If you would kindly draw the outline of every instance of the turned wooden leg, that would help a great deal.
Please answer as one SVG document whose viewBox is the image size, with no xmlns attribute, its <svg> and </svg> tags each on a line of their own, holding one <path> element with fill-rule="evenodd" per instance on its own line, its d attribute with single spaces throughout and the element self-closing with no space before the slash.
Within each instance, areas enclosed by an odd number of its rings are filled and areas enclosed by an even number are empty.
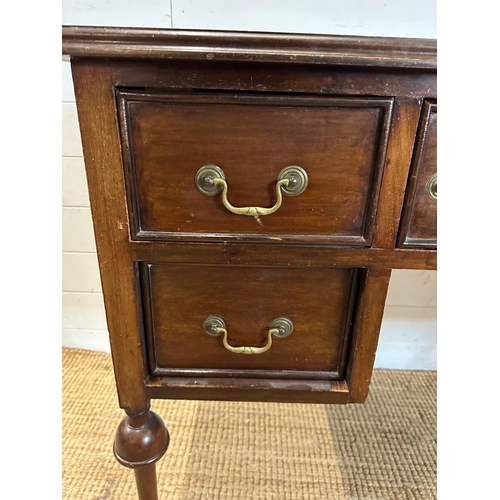
<svg viewBox="0 0 500 500">
<path fill-rule="evenodd" d="M 138 494 L 140 500 L 157 500 L 158 498 L 157 492 L 156 471 L 156 464 L 152 462 L 152 464 L 140 467 L 134 469 L 137 488 Z"/>
<path fill-rule="evenodd" d="M 159 460 L 167 450 L 169 442 L 169 434 L 161 418 L 155 413 L 150 410 L 139 414 L 126 416 L 119 425 L 115 436 L 114 451 L 115 457 L 122 465 L 134 469 L 139 500 L 158 500 L 155 462 Z"/>
</svg>

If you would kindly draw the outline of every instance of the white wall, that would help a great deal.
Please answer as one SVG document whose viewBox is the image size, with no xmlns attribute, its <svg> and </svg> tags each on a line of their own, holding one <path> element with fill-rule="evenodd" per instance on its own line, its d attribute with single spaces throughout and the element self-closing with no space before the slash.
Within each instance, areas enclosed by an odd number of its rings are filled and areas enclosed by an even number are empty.
<svg viewBox="0 0 500 500">
<path fill-rule="evenodd" d="M 84 3 L 76 0 L 63 0 L 63 24 L 107 26 L 129 26 L 175 28 L 193 28 L 391 36 L 436 38 L 436 0 L 351 0 L 347 2 L 338 0 L 278 1 L 255 0 L 251 3 L 228 0 L 88 0 Z M 62 204 L 63 238 L 62 258 L 63 272 L 62 294 L 63 306 L 63 345 L 109 351 L 104 310 L 77 118 L 69 63 L 62 62 L 62 109 L 63 131 L 62 161 L 63 175 Z M 394 271 L 389 288 L 376 364 L 377 368 L 436 369 L 436 271 Z"/>
</svg>

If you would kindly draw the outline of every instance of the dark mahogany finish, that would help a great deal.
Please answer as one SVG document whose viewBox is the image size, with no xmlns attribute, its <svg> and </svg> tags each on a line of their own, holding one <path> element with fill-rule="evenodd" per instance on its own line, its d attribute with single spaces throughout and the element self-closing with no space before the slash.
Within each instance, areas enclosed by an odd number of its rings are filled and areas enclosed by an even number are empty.
<svg viewBox="0 0 500 500">
<path fill-rule="evenodd" d="M 166 452 L 169 444 L 169 434 L 162 420 L 155 412 L 146 411 L 140 414 L 128 416 L 123 419 L 116 432 L 114 447 L 114 454 L 118 461 L 123 465 L 134 469 L 136 478 L 139 500 L 157 500 L 157 492 L 155 464 Z"/>
<path fill-rule="evenodd" d="M 332 243 L 367 246 L 370 242 L 372 229 L 371 222 L 376 209 L 393 101 L 385 98 L 340 98 L 303 96 L 235 94 L 219 92 L 192 94 L 119 92 L 124 147 L 130 182 L 128 186 L 133 239 L 175 239 L 190 240 L 217 236 L 229 240 L 255 239 L 268 241 L 320 241 Z M 199 168 L 206 164 L 215 164 L 223 168 L 229 187 L 230 202 L 237 206 L 273 206 L 276 196 L 275 187 L 280 171 L 288 165 L 298 165 L 305 169 L 310 183 L 305 191 L 297 197 L 285 197 L 279 211 L 258 220 L 230 213 L 222 204 L 220 195 L 209 198 L 200 193 L 193 183 Z"/>
<path fill-rule="evenodd" d="M 379 67 L 398 67 L 416 69 L 437 69 L 435 40 L 394 38 L 312 35 L 211 31 L 138 28 L 63 26 L 63 54 L 74 56 L 89 56 L 95 58 L 122 58 L 163 60 L 228 61 L 259 62 L 301 64 Z"/>
<path fill-rule="evenodd" d="M 363 403 L 367 397 L 392 268 L 436 269 L 436 205 L 424 191 L 429 176 L 436 171 L 436 41 L 424 40 L 112 28 L 64 27 L 63 52 L 70 55 L 119 402 L 128 414 L 117 431 L 115 450 L 119 462 L 135 469 L 140 500 L 157 500 L 154 463 L 166 451 L 169 435 L 159 417 L 149 411 L 150 398 L 164 398 L 333 403 Z M 289 164 L 300 164 L 309 174 L 309 187 L 297 197 L 284 197 L 280 210 L 259 220 L 227 212 L 219 197 L 202 196 L 193 182 L 197 170 L 205 163 L 217 163 L 225 172 L 232 205 L 272 206 L 278 172 Z M 247 355 L 232 353 L 224 348 L 221 337 L 212 337 L 202 330 L 203 319 L 212 313 L 225 317 L 230 345 L 263 346 L 269 322 L 280 315 L 292 319 L 295 329 L 289 337 L 274 340 L 269 352 Z"/>
<path fill-rule="evenodd" d="M 437 200 L 431 198 L 427 192 L 427 185 L 432 176 L 437 173 L 437 104 L 425 100 L 423 108 L 411 171 L 407 190 L 399 243 L 402 247 L 435 249 L 437 245 Z"/>
<path fill-rule="evenodd" d="M 152 375 L 172 375 L 288 378 L 340 379 L 342 375 L 351 329 L 351 317 L 357 285 L 357 273 L 354 269 L 249 267 L 150 264 L 144 268 L 146 309 L 149 313 L 146 323 L 148 332 L 148 350 Z M 213 337 L 204 332 L 201 327 L 203 320 L 213 313 L 226 318 L 229 344 L 237 346 L 262 346 L 266 344 L 269 323 L 276 318 L 284 316 L 293 321 L 294 329 L 289 337 L 275 340 L 270 350 L 262 354 L 252 355 L 235 354 L 225 349 L 220 337 Z"/>
</svg>

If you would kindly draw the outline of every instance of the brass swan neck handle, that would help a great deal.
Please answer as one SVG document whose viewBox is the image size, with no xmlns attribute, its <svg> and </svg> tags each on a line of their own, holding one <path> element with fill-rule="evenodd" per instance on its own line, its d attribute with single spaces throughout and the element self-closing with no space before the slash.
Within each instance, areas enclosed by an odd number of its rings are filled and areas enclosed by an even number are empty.
<svg viewBox="0 0 500 500">
<path fill-rule="evenodd" d="M 276 201 L 274 206 L 268 208 L 255 206 L 245 207 L 235 207 L 228 201 L 228 185 L 225 179 L 224 171 L 216 165 L 208 164 L 201 167 L 196 174 L 195 181 L 196 186 L 201 193 L 208 196 L 214 196 L 222 191 L 222 201 L 227 210 L 234 214 L 258 217 L 271 214 L 277 211 L 282 205 L 282 193 L 288 196 L 296 196 L 302 193 L 306 188 L 308 184 L 308 177 L 306 172 L 302 167 L 293 165 L 286 167 L 280 172 L 276 185 Z"/>
<path fill-rule="evenodd" d="M 273 341 L 273 337 L 280 338 L 284 338 L 290 335 L 293 330 L 293 324 L 291 320 L 285 317 L 280 317 L 273 320 L 268 327 L 268 337 L 266 345 L 262 347 L 248 346 L 233 346 L 228 343 L 228 332 L 225 319 L 221 316 L 213 314 L 206 317 L 202 324 L 203 331 L 212 336 L 223 336 L 223 346 L 230 352 L 238 354 L 262 354 L 270 349 Z"/>
<path fill-rule="evenodd" d="M 433 201 L 437 201 L 437 173 L 434 173 L 429 179 L 426 185 L 426 190 L 427 194 Z"/>
</svg>

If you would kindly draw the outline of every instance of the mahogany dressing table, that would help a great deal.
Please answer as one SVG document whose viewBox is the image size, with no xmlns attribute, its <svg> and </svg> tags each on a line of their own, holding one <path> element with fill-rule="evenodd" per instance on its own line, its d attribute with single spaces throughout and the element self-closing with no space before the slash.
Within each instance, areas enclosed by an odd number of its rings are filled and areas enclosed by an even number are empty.
<svg viewBox="0 0 500 500">
<path fill-rule="evenodd" d="M 114 452 L 119 462 L 134 469 L 140 500 L 157 499 L 155 463 L 166 452 L 170 438 L 161 417 L 149 410 L 151 398 L 326 403 L 363 403 L 367 397 L 391 269 L 436 269 L 437 133 L 436 44 L 434 40 L 116 28 L 63 27 L 63 54 L 70 55 L 119 403 L 127 413 L 116 433 Z"/>
</svg>

